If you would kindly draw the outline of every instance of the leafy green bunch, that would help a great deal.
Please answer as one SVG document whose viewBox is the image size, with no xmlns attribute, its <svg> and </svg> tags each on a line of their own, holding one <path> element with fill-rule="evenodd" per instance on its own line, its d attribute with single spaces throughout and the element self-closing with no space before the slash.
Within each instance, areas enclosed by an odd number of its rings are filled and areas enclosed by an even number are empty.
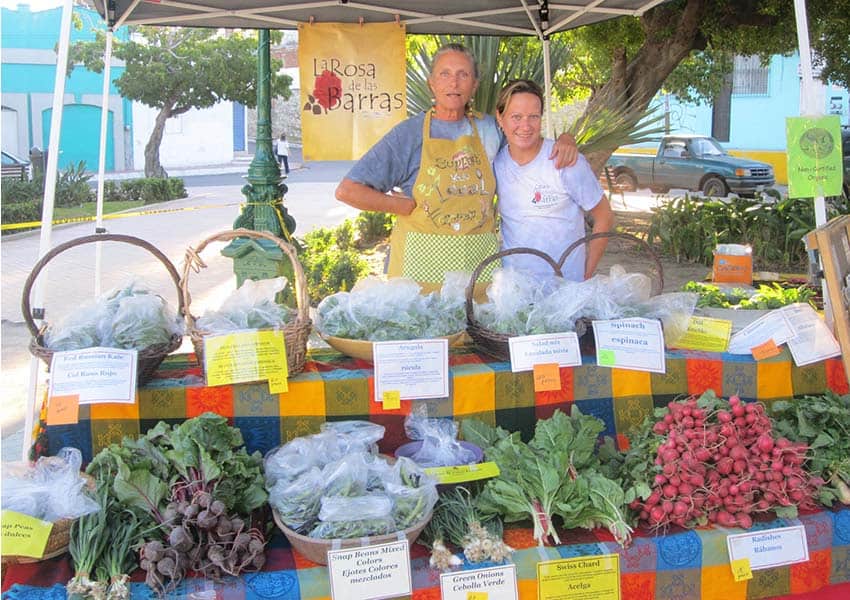
<svg viewBox="0 0 850 600">
<path fill-rule="evenodd" d="M 550 538 L 556 543 L 561 543 L 551 517 L 559 515 L 565 528 L 594 528 L 601 525 L 607 527 L 619 543 L 625 545 L 630 539 L 631 529 L 624 519 L 625 495 L 618 483 L 603 474 L 596 452 L 597 439 L 605 424 L 595 417 L 582 414 L 575 406 L 569 416 L 558 410 L 548 419 L 537 422 L 534 436 L 528 444 L 524 443 L 517 432 L 511 434 L 500 428 L 495 428 L 474 419 L 462 422 L 463 438 L 484 448 L 486 458 L 497 463 L 501 475 L 488 481 L 476 502 L 477 510 L 486 515 L 501 515 L 507 523 L 531 518 L 534 528 L 534 538 L 541 545 Z"/>
</svg>

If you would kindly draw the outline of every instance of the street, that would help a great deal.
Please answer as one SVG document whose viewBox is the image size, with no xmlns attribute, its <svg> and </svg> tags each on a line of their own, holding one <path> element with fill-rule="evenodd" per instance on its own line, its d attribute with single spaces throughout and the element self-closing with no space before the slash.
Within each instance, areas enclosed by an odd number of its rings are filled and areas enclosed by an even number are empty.
<svg viewBox="0 0 850 600">
<path fill-rule="evenodd" d="M 152 214 L 104 221 L 108 232 L 133 235 L 151 243 L 168 257 L 181 274 L 184 254 L 188 246 L 197 244 L 213 234 L 231 228 L 245 198 L 240 191 L 245 182 L 244 172 L 183 176 L 189 196 L 183 199 L 142 208 Z M 22 455 L 23 428 L 31 358 L 28 347 L 31 336 L 21 314 L 21 297 L 25 281 L 38 259 L 39 233 L 31 232 L 4 236 L 0 245 L 2 268 L 1 325 L 2 349 L 3 408 L 0 424 L 2 428 L 2 460 L 18 460 Z M 334 188 L 350 167 L 350 162 L 312 162 L 304 166 L 296 159 L 289 177 L 284 181 L 289 189 L 283 202 L 297 222 L 296 235 L 301 236 L 317 227 L 333 227 L 357 215 L 358 211 L 334 199 Z M 48 323 L 57 323 L 74 308 L 92 299 L 94 293 L 96 244 L 89 244 L 71 249 L 51 260 L 38 278 L 44 287 L 44 307 Z M 159 261 L 145 250 L 127 244 L 109 243 L 103 245 L 101 290 L 105 291 L 138 278 L 177 308 L 178 290 Z M 192 315 L 200 315 L 209 307 L 216 307 L 235 287 L 231 261 L 217 253 L 223 244 L 212 244 L 202 255 L 209 268 L 189 276 Z M 614 210 L 648 211 L 658 200 L 645 190 L 612 197 Z M 53 232 L 51 246 L 95 232 L 93 223 L 58 226 Z M 47 375 L 42 364 L 38 383 L 43 386 Z M 183 352 L 192 350 L 188 338 L 184 338 Z"/>
<path fill-rule="evenodd" d="M 154 214 L 104 221 L 108 231 L 136 236 L 151 243 L 170 259 L 181 273 L 184 254 L 188 246 L 195 245 L 215 233 L 230 229 L 245 199 L 240 190 L 246 181 L 241 173 L 227 173 L 219 175 L 184 175 L 189 197 L 142 208 Z M 22 452 L 23 428 L 31 358 L 28 347 L 31 336 L 21 314 L 21 298 L 24 284 L 39 256 L 39 232 L 5 235 L 0 242 L 2 269 L 1 323 L 2 349 L 3 409 L 0 419 L 3 460 L 19 460 Z M 284 201 L 297 223 L 296 235 L 300 236 L 316 227 L 331 227 L 356 216 L 358 211 L 334 200 L 334 188 L 350 167 L 348 162 L 319 162 L 293 169 L 285 181 L 289 189 Z M 44 288 L 44 306 L 48 323 L 57 323 L 73 309 L 92 299 L 94 293 L 96 244 L 89 244 L 70 249 L 51 260 L 38 278 Z M 177 308 L 178 290 L 159 261 L 145 250 L 128 244 L 108 243 L 102 245 L 102 290 L 106 291 L 134 279 L 143 281 Z M 193 314 L 199 315 L 209 306 L 217 306 L 235 287 L 231 261 L 217 254 L 223 244 L 212 244 L 203 254 L 209 268 L 189 277 Z M 52 234 L 51 246 L 95 232 L 93 222 L 56 227 Z M 40 365 L 40 384 L 45 382 L 45 369 Z M 186 337 L 184 350 L 192 348 Z"/>
</svg>

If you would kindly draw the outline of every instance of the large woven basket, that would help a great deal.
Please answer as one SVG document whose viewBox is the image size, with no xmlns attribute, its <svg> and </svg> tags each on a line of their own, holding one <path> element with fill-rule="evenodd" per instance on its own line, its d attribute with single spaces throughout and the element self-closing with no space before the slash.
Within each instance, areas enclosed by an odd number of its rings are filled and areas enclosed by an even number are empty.
<svg viewBox="0 0 850 600">
<path fill-rule="evenodd" d="M 60 556 L 68 551 L 72 526 L 76 522 L 77 518 L 65 518 L 55 521 L 47 540 L 43 554 L 40 558 L 8 554 L 3 554 L 0 556 L 3 565 L 34 563 Z M 95 481 L 93 477 L 83 474 L 86 480 L 87 488 L 92 492 L 95 488 Z"/>
<path fill-rule="evenodd" d="M 492 331 L 488 329 L 475 319 L 473 299 L 474 289 L 478 278 L 490 264 L 506 256 L 517 254 L 531 254 L 539 257 L 551 266 L 556 276 L 561 276 L 560 266 L 548 254 L 533 248 L 518 247 L 498 252 L 483 259 L 473 272 L 466 290 L 466 305 L 467 331 L 478 349 L 490 355 L 499 360 L 508 361 L 510 357 L 509 342 L 510 335 Z"/>
<path fill-rule="evenodd" d="M 197 272 L 207 266 L 200 257 L 201 253 L 210 243 L 233 240 L 239 238 L 264 239 L 273 242 L 283 251 L 292 264 L 294 277 L 294 290 L 297 307 L 296 316 L 283 327 L 284 340 L 286 351 L 288 373 L 290 377 L 301 372 L 306 364 L 307 342 L 312 325 L 309 315 L 309 304 L 306 279 L 303 269 L 299 261 L 294 247 L 269 232 L 243 229 L 235 229 L 221 232 L 208 237 L 195 247 L 189 247 L 186 252 L 180 284 L 187 330 L 194 347 L 199 364 L 203 365 L 203 338 L 210 333 L 197 329 L 197 319 L 190 313 L 191 297 L 189 289 L 189 275 L 192 270 Z"/>
<path fill-rule="evenodd" d="M 649 260 L 641 262 L 640 272 L 648 276 L 652 282 L 651 296 L 660 295 L 664 286 L 663 267 L 658 256 L 647 242 L 632 234 L 617 232 L 600 232 L 591 234 L 577 240 L 565 249 L 558 261 L 558 265 L 561 269 L 572 252 L 579 247 L 587 245 L 596 240 L 605 239 L 618 245 L 623 244 L 644 254 Z M 606 251 L 611 253 L 610 246 Z"/>
<path fill-rule="evenodd" d="M 596 240 L 605 239 L 618 245 L 614 250 L 618 253 L 622 250 L 619 246 L 624 244 L 631 250 L 636 250 L 646 256 L 647 260 L 640 261 L 640 267 L 638 271 L 633 270 L 629 272 L 639 272 L 649 277 L 651 281 L 651 295 L 655 296 L 661 293 L 664 286 L 663 267 L 658 256 L 647 242 L 638 237 L 631 234 L 618 232 L 599 232 L 580 238 L 564 250 L 557 264 L 562 267 L 572 252 L 583 245 L 587 245 Z M 591 320 L 583 318 L 576 325 L 576 329 L 586 331 L 586 335 L 580 335 L 580 351 L 584 354 L 595 354 L 595 340 L 593 333 Z M 605 252 L 609 252 L 613 249 L 608 247 Z"/>
<path fill-rule="evenodd" d="M 127 235 L 102 233 L 76 238 L 63 243 L 48 251 L 34 266 L 24 285 L 22 296 L 22 310 L 25 321 L 32 335 L 29 349 L 32 354 L 45 362 L 49 369 L 54 351 L 44 345 L 44 333 L 47 328 L 46 322 L 40 329 L 35 323 L 32 312 L 30 296 L 32 287 L 42 269 L 55 257 L 68 249 L 82 245 L 100 242 L 119 242 L 133 245 L 148 251 L 163 264 L 175 285 L 178 299 L 178 314 L 182 314 L 183 305 L 179 284 L 179 274 L 169 259 L 151 243 L 136 237 Z M 137 354 L 137 381 L 141 385 L 148 381 L 166 356 L 181 346 L 182 336 L 176 334 L 166 343 L 155 344 L 139 350 Z"/>
<path fill-rule="evenodd" d="M 39 558 L 25 556 L 2 554 L 2 565 L 16 564 L 33 563 L 57 557 L 68 551 L 70 540 L 70 536 L 71 528 L 76 519 L 60 519 L 54 523 L 46 543 L 43 555 Z"/>
<path fill-rule="evenodd" d="M 383 535 L 346 539 L 323 539 L 313 538 L 298 533 L 286 526 L 281 519 L 276 509 L 273 509 L 273 518 L 277 526 L 284 534 L 293 548 L 310 561 L 318 564 L 327 565 L 327 551 L 376 545 L 396 542 L 406 538 L 411 546 L 430 521 L 434 512 L 429 511 L 423 518 L 406 529 L 397 532 Z"/>
</svg>

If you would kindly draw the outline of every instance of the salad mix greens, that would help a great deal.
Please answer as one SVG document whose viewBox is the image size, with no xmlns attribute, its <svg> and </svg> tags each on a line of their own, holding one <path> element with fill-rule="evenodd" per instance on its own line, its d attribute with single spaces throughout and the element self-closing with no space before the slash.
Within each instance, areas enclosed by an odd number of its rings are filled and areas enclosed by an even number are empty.
<svg viewBox="0 0 850 600">
<path fill-rule="evenodd" d="M 107 293 L 92 303 L 85 304 L 73 311 L 57 324 L 49 326 L 44 336 L 46 346 L 55 351 L 67 351 L 101 346 L 106 347 L 140 350 L 155 345 L 169 343 L 174 335 L 182 334 L 182 323 L 165 300 L 134 281 Z"/>
<path fill-rule="evenodd" d="M 469 276 L 458 273 L 448 273 L 441 291 L 422 295 L 420 286 L 414 281 L 403 278 L 395 278 L 385 281 L 374 278 L 367 278 L 357 283 L 350 292 L 340 292 L 324 298 L 317 307 L 316 327 L 324 335 L 350 339 L 379 341 L 442 337 L 462 331 L 466 328 L 465 303 L 465 287 Z"/>
<path fill-rule="evenodd" d="M 664 322 L 665 336 L 669 333 L 673 339 L 685 331 L 696 302 L 696 294 L 676 293 L 652 296 L 652 280 L 643 273 L 628 273 L 619 265 L 614 265 L 607 276 L 598 275 L 581 282 L 570 281 L 555 277 L 540 279 L 532 274 L 512 268 L 495 269 L 493 281 L 487 291 L 488 302 L 474 304 L 475 319 L 486 329 L 508 335 L 526 335 L 577 331 L 575 324 L 581 320 L 612 319 L 636 317 L 657 318 Z"/>
</svg>

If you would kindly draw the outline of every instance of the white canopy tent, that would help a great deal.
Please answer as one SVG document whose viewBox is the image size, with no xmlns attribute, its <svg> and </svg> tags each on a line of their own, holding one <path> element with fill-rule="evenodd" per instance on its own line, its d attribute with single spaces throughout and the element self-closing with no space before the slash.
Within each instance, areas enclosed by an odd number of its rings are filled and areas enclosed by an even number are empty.
<svg viewBox="0 0 850 600">
<path fill-rule="evenodd" d="M 93 0 L 94 6 L 104 19 L 108 27 L 104 81 L 103 114 L 101 124 L 98 192 L 97 231 L 102 231 L 102 214 L 106 118 L 112 31 L 123 25 L 151 25 L 220 28 L 267 29 L 296 29 L 299 24 L 314 22 L 368 23 L 394 21 L 404 25 L 410 34 L 526 35 L 538 37 L 543 43 L 546 99 L 551 98 L 551 72 L 548 41 L 550 34 L 622 16 L 637 16 L 668 0 L 570 0 L 566 2 L 550 2 L 546 0 L 376 0 L 358 2 L 346 0 Z M 58 64 L 54 94 L 54 106 L 49 147 L 39 257 L 49 251 L 62 114 L 61 99 L 64 95 L 65 64 L 69 46 L 72 0 L 65 0 L 58 52 Z M 32 358 L 30 388 L 25 427 L 25 458 L 30 441 L 35 402 L 39 360 Z M 807 86 L 812 87 L 808 32 L 798 32 L 803 73 L 804 97 L 808 98 Z M 47 277 L 46 268 L 34 287 L 32 305 L 37 309 L 43 305 L 43 281 Z M 799 28 L 805 25 L 805 0 L 795 0 Z M 99 288 L 99 270 L 97 270 L 95 289 Z M 817 210 L 820 225 L 821 212 Z"/>
</svg>

